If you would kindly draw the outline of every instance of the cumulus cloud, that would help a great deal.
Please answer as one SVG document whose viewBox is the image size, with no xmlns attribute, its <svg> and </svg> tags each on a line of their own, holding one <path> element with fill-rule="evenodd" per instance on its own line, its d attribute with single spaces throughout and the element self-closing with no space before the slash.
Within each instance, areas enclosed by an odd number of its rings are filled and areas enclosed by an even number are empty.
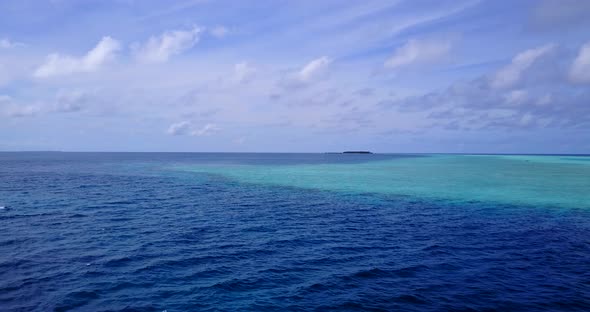
<svg viewBox="0 0 590 312">
<path fill-rule="evenodd" d="M 257 71 L 255 67 L 246 62 L 241 62 L 234 65 L 234 80 L 240 83 L 244 83 L 250 81 L 251 78 L 255 75 L 256 71 Z"/>
<path fill-rule="evenodd" d="M 28 117 L 35 116 L 40 113 L 40 109 L 38 106 L 32 105 L 24 105 L 20 106 L 16 106 L 10 107 L 7 111 L 7 115 L 11 117 Z"/>
<path fill-rule="evenodd" d="M 518 53 L 510 64 L 499 71 L 493 78 L 498 78 L 499 72 L 502 84 L 494 83 L 486 74 L 470 81 L 453 84 L 446 89 L 384 102 L 383 107 L 391 107 L 402 113 L 423 113 L 432 122 L 431 126 L 454 130 L 541 128 L 552 127 L 564 129 L 584 128 L 590 126 L 590 106 L 586 105 L 590 99 L 590 91 L 584 86 L 567 83 L 564 73 L 546 77 L 548 79 L 529 79 L 533 76 L 562 61 L 555 54 L 547 58 L 545 63 L 536 60 L 553 49 L 552 44 Z M 522 80 L 527 80 L 527 84 L 517 84 Z"/>
<path fill-rule="evenodd" d="M 23 43 L 11 41 L 11 40 L 7 38 L 3 38 L 1 39 L 0 40 L 0 48 L 5 49 L 14 48 L 24 46 L 24 44 Z"/>
<path fill-rule="evenodd" d="M 16 102 L 12 97 L 5 95 L 0 95 L 0 113 L 9 117 L 28 117 L 37 115 L 40 111 L 39 106 L 35 105 L 24 105 Z"/>
<path fill-rule="evenodd" d="M 97 70 L 108 61 L 113 58 L 120 49 L 120 43 L 108 36 L 102 38 L 98 44 L 83 57 L 75 57 L 66 55 L 62 55 L 55 53 L 48 56 L 45 63 L 36 69 L 34 76 L 38 78 L 42 78 L 84 72 L 92 72 Z"/>
<path fill-rule="evenodd" d="M 527 112 L 528 113 L 524 113 L 520 118 L 520 124 L 524 126 L 527 126 L 531 124 L 532 121 L 533 123 L 533 116 L 532 114 Z"/>
<path fill-rule="evenodd" d="M 85 105 L 90 102 L 91 96 L 86 92 L 78 90 L 73 91 L 59 90 L 54 97 L 44 101 L 26 102 L 20 101 L 9 96 L 0 96 L 0 111 L 10 117 L 26 117 L 54 113 L 70 113 L 82 111 Z"/>
<path fill-rule="evenodd" d="M 229 29 L 223 26 L 216 26 L 209 30 L 209 33 L 213 36 L 217 38 L 223 38 L 229 34 Z"/>
<path fill-rule="evenodd" d="M 451 47 L 451 42 L 448 40 L 419 40 L 411 39 L 402 46 L 395 50 L 394 54 L 386 61 L 384 65 L 386 68 L 395 69 L 411 65 L 420 64 L 425 64 L 439 61 L 449 54 Z"/>
<path fill-rule="evenodd" d="M 278 82 L 279 86 L 284 90 L 291 90 L 302 89 L 310 86 L 314 83 L 318 82 L 327 75 L 329 67 L 333 63 L 333 59 L 326 56 L 322 56 L 307 63 L 299 69 L 291 70 L 281 76 Z M 281 98 L 283 94 L 273 94 L 271 98 L 277 99 Z"/>
<path fill-rule="evenodd" d="M 570 78 L 573 82 L 580 83 L 590 83 L 590 41 L 581 47 L 579 52 L 577 56 L 571 65 L 569 74 Z"/>
<path fill-rule="evenodd" d="M 172 56 L 180 54 L 185 51 L 188 50 L 198 43 L 202 29 L 197 27 L 195 27 L 189 30 L 177 30 L 165 32 L 159 36 L 151 36 L 145 44 L 135 44 L 133 47 L 135 50 L 138 60 L 149 63 L 160 63 L 168 61 Z"/>
<path fill-rule="evenodd" d="M 69 91 L 59 90 L 56 96 L 55 102 L 52 109 L 55 112 L 69 113 L 70 112 L 77 112 L 82 110 L 85 103 L 88 102 L 88 94 L 82 91 Z"/>
<path fill-rule="evenodd" d="M 514 90 L 504 95 L 505 101 L 507 104 L 512 105 L 517 105 L 521 104 L 527 100 L 528 93 L 524 90 Z"/>
<path fill-rule="evenodd" d="M 543 106 L 548 105 L 554 101 L 553 97 L 552 95 L 548 93 L 543 95 L 537 99 L 536 104 L 539 106 Z"/>
<path fill-rule="evenodd" d="M 197 127 L 192 123 L 188 121 L 180 121 L 182 122 L 175 123 L 169 126 L 167 133 L 173 135 L 179 135 L 202 136 L 208 136 L 213 134 L 219 131 L 221 129 L 217 125 L 210 123 L 206 124 L 201 127 Z"/>
<path fill-rule="evenodd" d="M 184 135 L 189 133 L 190 131 L 191 125 L 190 123 L 186 121 L 182 121 L 182 122 L 175 123 L 170 125 L 167 131 L 168 134 L 175 135 Z"/>
<path fill-rule="evenodd" d="M 532 49 L 530 49 L 520 53 L 513 58 L 510 64 L 501 69 L 492 77 L 491 86 L 495 88 L 505 88 L 512 87 L 520 81 L 524 72 L 534 64 L 536 60 L 554 50 L 555 46 L 554 44 L 548 44 L 543 46 Z"/>
<path fill-rule="evenodd" d="M 326 56 L 324 56 L 317 59 L 313 60 L 304 66 L 301 70 L 297 72 L 297 78 L 302 82 L 309 82 L 309 81 L 325 72 L 328 67 L 333 61 L 332 59 Z"/>
<path fill-rule="evenodd" d="M 217 125 L 209 123 L 202 127 L 194 130 L 191 133 L 192 136 L 207 136 L 215 133 L 219 131 L 220 129 Z"/>
</svg>

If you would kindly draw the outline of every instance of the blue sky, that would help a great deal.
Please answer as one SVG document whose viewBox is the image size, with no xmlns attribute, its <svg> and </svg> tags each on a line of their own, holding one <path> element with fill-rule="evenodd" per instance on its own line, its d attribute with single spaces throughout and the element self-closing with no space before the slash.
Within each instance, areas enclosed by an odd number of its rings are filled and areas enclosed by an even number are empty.
<svg viewBox="0 0 590 312">
<path fill-rule="evenodd" d="M 0 150 L 316 152 L 362 149 L 385 152 L 590 153 L 590 2 L 570 0 L 501 1 L 467 0 L 439 1 L 390 0 L 386 1 L 287 1 L 273 0 L 245 1 L 138 1 L 9 0 L 0 2 Z"/>
</svg>

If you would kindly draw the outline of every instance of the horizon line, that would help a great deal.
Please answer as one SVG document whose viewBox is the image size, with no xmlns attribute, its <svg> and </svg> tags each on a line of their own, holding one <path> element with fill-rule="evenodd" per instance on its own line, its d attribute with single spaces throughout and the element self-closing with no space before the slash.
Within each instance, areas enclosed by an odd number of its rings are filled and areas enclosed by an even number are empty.
<svg viewBox="0 0 590 312">
<path fill-rule="evenodd" d="M 334 154 L 351 155 L 344 152 L 288 152 L 266 151 L 249 152 L 229 151 L 222 152 L 218 151 L 74 151 L 76 150 L 68 151 L 36 150 L 0 150 L 0 153 L 135 153 L 140 154 L 140 153 L 181 154 L 187 154 L 191 153 L 196 154 Z M 590 156 L 590 153 L 541 153 L 519 152 L 493 153 L 495 152 L 374 152 L 372 150 L 370 154 L 360 154 L 366 156 L 370 157 L 370 155 L 517 155 L 540 156 Z M 352 155 L 359 155 L 353 152 Z"/>
</svg>

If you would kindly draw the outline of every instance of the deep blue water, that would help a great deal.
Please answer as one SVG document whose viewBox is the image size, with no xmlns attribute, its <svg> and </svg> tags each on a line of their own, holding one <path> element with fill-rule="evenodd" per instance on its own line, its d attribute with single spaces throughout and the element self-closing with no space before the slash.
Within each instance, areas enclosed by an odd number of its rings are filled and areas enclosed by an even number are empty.
<svg viewBox="0 0 590 312">
<path fill-rule="evenodd" d="M 369 159 L 362 155 L 268 154 L 32 153 L 0 153 L 0 207 L 0 276 L 0 311 L 389 311 L 590 311 L 590 210 L 575 207 L 555 209 L 481 202 L 458 203 L 449 201 L 369 193 L 351 193 L 243 183 L 219 175 L 172 170 L 175 166 L 188 164 L 211 165 L 227 164 L 276 165 L 342 163 L 358 164 Z M 370 161 L 414 156 L 374 155 Z"/>
</svg>

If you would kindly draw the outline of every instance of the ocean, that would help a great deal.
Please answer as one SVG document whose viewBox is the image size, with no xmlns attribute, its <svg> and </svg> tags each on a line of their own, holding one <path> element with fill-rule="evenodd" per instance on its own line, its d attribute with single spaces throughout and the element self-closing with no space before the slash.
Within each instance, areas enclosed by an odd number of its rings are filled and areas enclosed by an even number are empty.
<svg viewBox="0 0 590 312">
<path fill-rule="evenodd" d="M 0 152 L 0 311 L 441 311 L 590 311 L 590 156 L 562 155 L 329 154 L 213 153 L 104 153 Z"/>
</svg>

